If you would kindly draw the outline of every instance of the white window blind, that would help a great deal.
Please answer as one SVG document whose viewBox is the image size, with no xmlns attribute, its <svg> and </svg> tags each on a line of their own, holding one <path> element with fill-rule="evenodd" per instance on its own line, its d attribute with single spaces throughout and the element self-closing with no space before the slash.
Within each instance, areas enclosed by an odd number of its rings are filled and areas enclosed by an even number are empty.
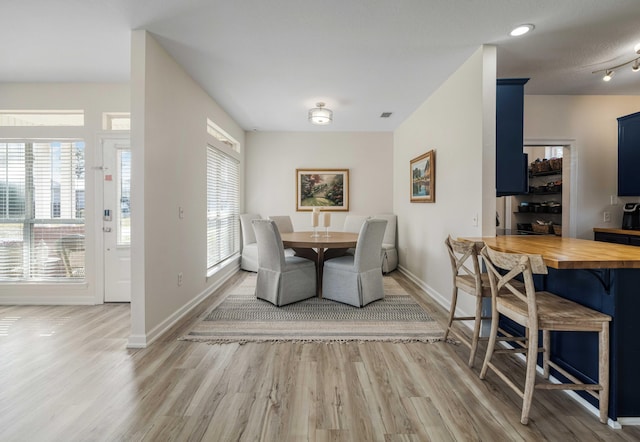
<svg viewBox="0 0 640 442">
<path fill-rule="evenodd" d="M 207 150 L 207 268 L 210 269 L 238 252 L 240 247 L 239 222 L 239 188 L 240 170 L 238 161 L 215 147 L 208 145 Z"/>
<path fill-rule="evenodd" d="M 84 227 L 85 191 L 84 141 L 33 142 L 0 143 L 0 281 L 29 280 L 48 280 L 59 281 L 84 279 Z"/>
</svg>

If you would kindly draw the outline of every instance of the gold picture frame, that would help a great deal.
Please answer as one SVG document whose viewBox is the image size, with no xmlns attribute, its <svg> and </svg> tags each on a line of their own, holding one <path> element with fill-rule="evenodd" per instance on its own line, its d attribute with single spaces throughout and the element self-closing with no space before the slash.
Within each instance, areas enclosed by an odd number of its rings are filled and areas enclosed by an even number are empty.
<svg viewBox="0 0 640 442">
<path fill-rule="evenodd" d="M 415 158 L 410 161 L 410 201 L 418 203 L 435 203 L 435 151 L 431 150 Z"/>
<path fill-rule="evenodd" d="M 296 169 L 296 211 L 312 211 L 314 207 L 319 207 L 324 211 L 349 211 L 349 169 Z"/>
</svg>

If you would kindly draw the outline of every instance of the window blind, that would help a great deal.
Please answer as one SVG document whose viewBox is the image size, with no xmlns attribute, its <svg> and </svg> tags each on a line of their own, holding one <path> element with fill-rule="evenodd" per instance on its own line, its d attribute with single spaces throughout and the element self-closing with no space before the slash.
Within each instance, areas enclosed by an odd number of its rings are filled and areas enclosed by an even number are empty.
<svg viewBox="0 0 640 442">
<path fill-rule="evenodd" d="M 44 280 L 63 281 L 71 278 L 84 280 L 84 220 L 85 198 L 84 141 L 66 142 L 28 142 L 0 143 L 0 281 L 15 280 Z"/>
<path fill-rule="evenodd" d="M 240 170 L 238 161 L 215 147 L 208 145 L 207 150 L 207 268 L 210 269 L 238 252 L 240 247 L 239 220 L 239 190 Z"/>
</svg>

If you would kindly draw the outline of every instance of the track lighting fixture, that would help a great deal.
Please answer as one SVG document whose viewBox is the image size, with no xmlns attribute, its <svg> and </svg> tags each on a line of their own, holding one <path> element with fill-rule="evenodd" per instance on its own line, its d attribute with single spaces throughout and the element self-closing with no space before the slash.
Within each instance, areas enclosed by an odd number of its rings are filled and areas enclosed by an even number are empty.
<svg viewBox="0 0 640 442">
<path fill-rule="evenodd" d="M 603 81 L 607 82 L 611 80 L 614 74 L 615 70 L 633 63 L 632 68 L 633 72 L 640 72 L 640 42 L 633 48 L 636 54 L 636 58 L 630 60 L 624 63 L 614 66 L 591 72 L 596 73 L 604 72 Z"/>
</svg>

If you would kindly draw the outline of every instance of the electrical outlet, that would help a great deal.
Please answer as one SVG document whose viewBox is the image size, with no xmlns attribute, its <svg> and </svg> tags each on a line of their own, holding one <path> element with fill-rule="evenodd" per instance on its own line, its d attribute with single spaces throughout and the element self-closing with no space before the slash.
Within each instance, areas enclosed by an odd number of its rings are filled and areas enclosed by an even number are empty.
<svg viewBox="0 0 640 442">
<path fill-rule="evenodd" d="M 472 221 L 472 226 L 477 227 L 478 225 L 478 215 L 476 212 L 473 216 Z"/>
<path fill-rule="evenodd" d="M 603 221 L 607 223 L 611 221 L 611 216 L 610 212 L 606 211 L 604 211 L 603 214 Z"/>
<path fill-rule="evenodd" d="M 610 195 L 610 205 L 617 205 L 618 203 L 618 199 L 616 195 Z"/>
<path fill-rule="evenodd" d="M 183 207 L 179 206 L 178 209 L 178 215 L 179 219 L 183 219 L 184 217 L 184 212 Z"/>
<path fill-rule="evenodd" d="M 182 286 L 183 282 L 183 273 L 181 272 L 179 272 L 177 276 L 177 284 L 178 286 Z"/>
</svg>

